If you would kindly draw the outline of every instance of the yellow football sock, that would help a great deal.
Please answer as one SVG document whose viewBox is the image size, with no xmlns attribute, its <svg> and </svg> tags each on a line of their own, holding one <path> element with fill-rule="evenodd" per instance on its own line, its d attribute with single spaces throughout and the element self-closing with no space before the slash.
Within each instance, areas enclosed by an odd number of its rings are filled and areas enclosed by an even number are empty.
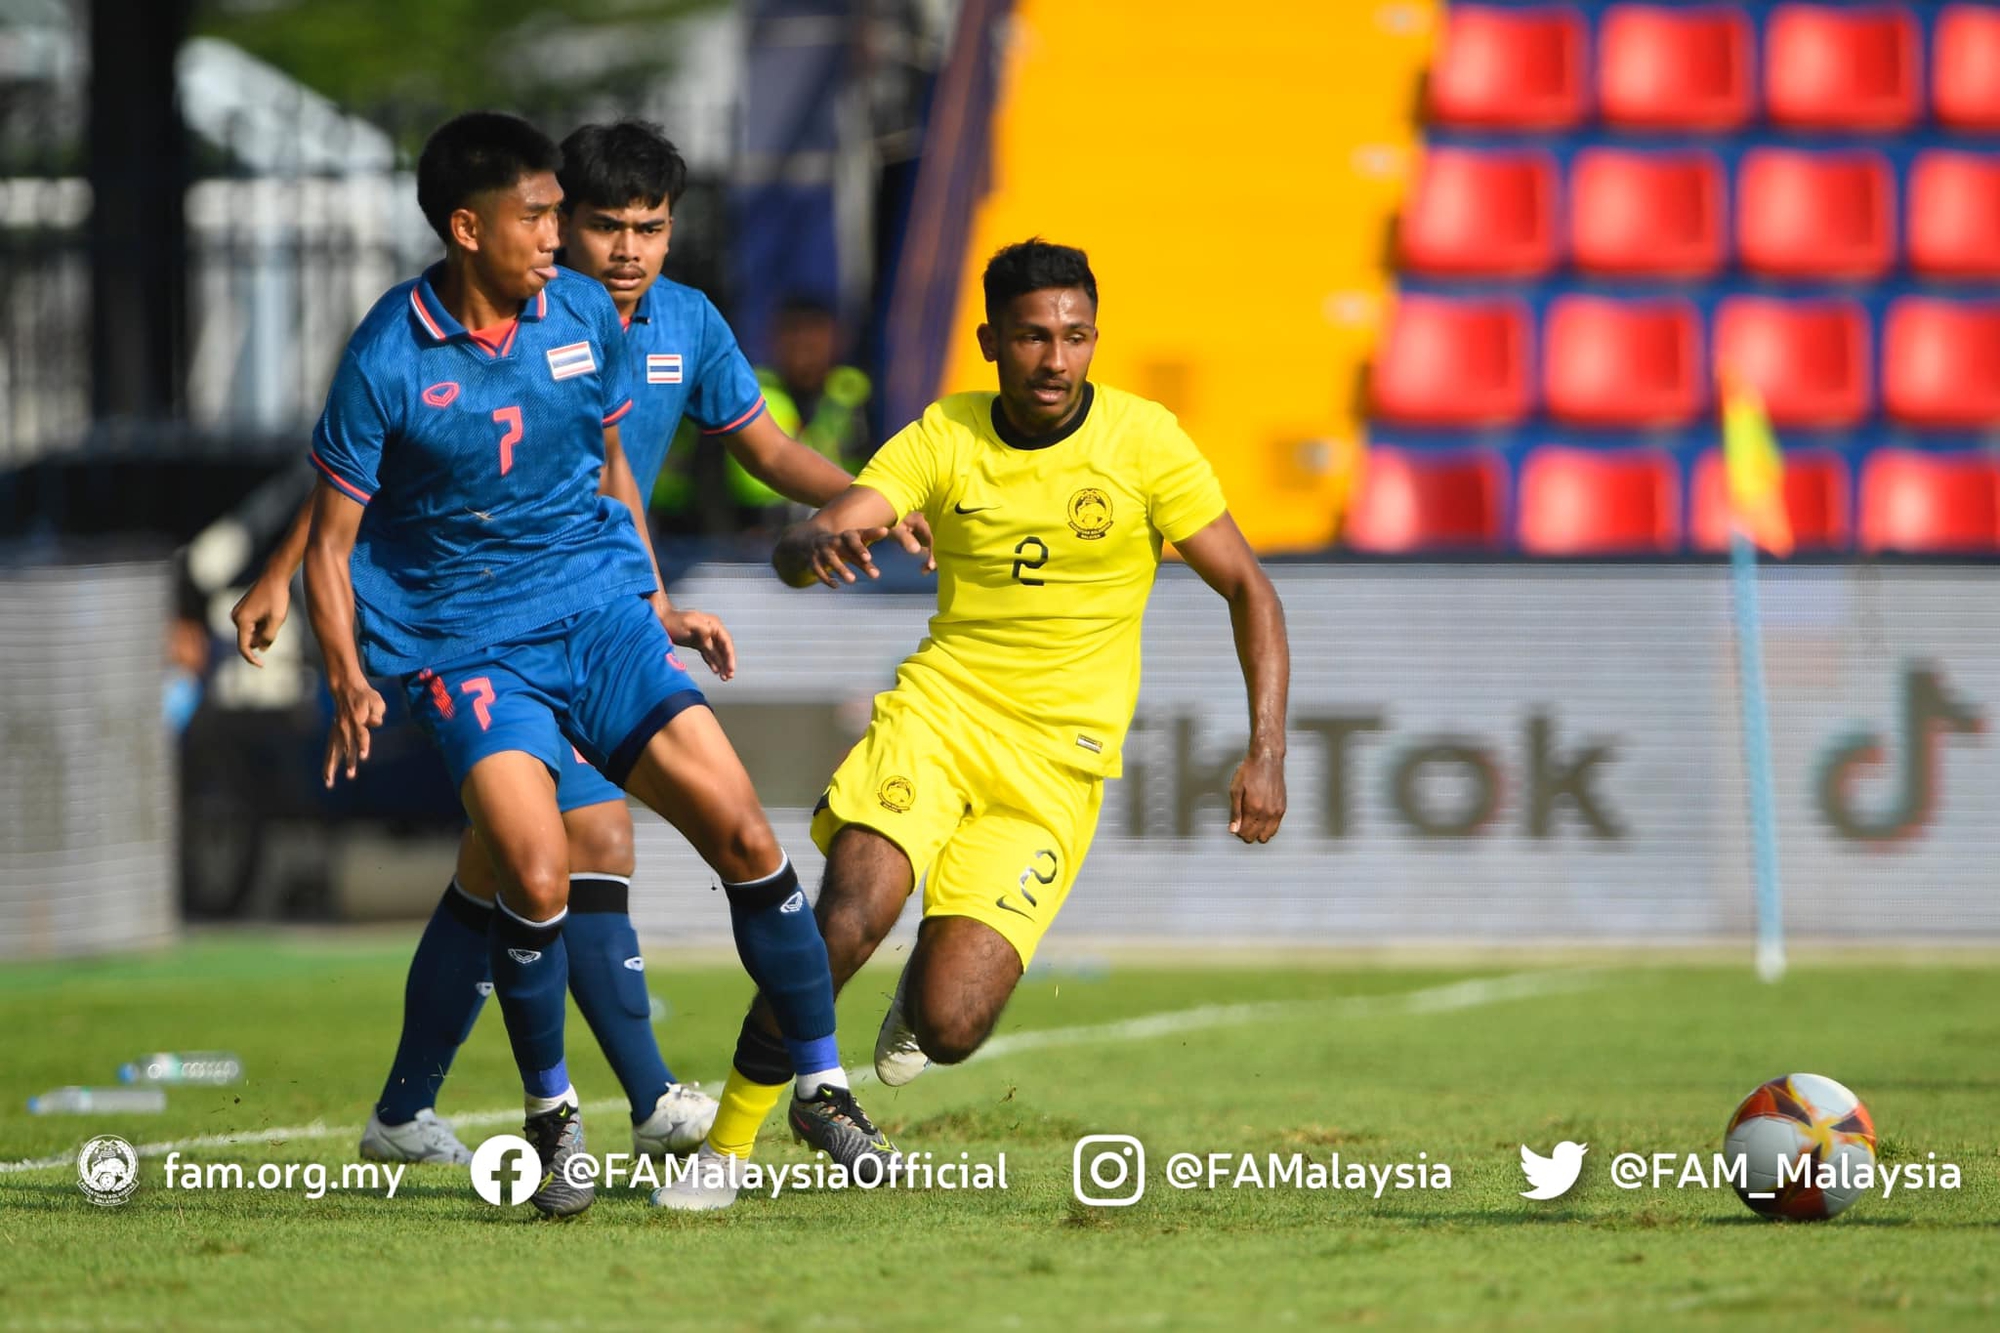
<svg viewBox="0 0 2000 1333">
<path fill-rule="evenodd" d="M 719 1102 L 719 1107 L 706 1141 L 714 1151 L 745 1159 L 752 1154 L 759 1129 L 784 1094 L 792 1085 L 790 1081 L 774 1085 L 757 1084 L 732 1068 Z"/>
</svg>

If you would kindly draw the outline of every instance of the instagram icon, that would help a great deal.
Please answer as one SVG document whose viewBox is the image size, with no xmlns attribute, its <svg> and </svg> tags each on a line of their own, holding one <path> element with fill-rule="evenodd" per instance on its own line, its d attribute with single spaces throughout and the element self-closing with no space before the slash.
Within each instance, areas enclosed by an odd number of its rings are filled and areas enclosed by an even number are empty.
<svg viewBox="0 0 2000 1333">
<path fill-rule="evenodd" d="M 1073 1193 L 1078 1202 L 1093 1207 L 1124 1207 L 1135 1203 L 1145 1194 L 1145 1146 L 1134 1136 L 1107 1134 L 1085 1136 L 1076 1142 L 1073 1154 Z"/>
</svg>

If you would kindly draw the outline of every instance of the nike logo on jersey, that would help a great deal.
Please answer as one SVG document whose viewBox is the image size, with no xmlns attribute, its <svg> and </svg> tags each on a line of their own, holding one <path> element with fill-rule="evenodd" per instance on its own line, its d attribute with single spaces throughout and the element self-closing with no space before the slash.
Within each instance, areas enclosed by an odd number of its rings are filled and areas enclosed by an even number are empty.
<svg viewBox="0 0 2000 1333">
<path fill-rule="evenodd" d="M 1008 902 L 1007 897 L 1003 894 L 995 898 L 996 906 L 1024 917 L 1033 921 L 1032 914 Z"/>
<path fill-rule="evenodd" d="M 965 515 L 986 511 L 997 507 L 997 505 L 983 505 L 968 508 L 961 503 L 954 505 L 954 514 Z"/>
</svg>

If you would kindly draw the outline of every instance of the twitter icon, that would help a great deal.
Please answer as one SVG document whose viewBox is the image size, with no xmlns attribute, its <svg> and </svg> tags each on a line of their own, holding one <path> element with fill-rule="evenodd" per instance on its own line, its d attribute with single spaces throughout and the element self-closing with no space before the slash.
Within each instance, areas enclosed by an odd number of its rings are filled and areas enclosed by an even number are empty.
<svg viewBox="0 0 2000 1333">
<path fill-rule="evenodd" d="M 1537 1200 L 1545 1200 L 1560 1197 L 1572 1188 L 1579 1176 L 1588 1145 L 1569 1141 L 1559 1142 L 1549 1157 L 1540 1156 L 1523 1144 L 1520 1149 L 1522 1170 L 1532 1188 L 1522 1192 L 1521 1197 Z"/>
</svg>

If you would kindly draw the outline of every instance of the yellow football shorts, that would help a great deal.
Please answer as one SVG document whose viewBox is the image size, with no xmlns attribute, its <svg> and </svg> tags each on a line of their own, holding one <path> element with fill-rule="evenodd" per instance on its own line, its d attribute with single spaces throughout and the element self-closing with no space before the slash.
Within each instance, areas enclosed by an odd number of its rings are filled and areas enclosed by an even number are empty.
<svg viewBox="0 0 2000 1333">
<path fill-rule="evenodd" d="M 837 770 L 812 822 L 812 838 L 824 854 L 841 828 L 853 823 L 877 831 L 903 849 L 923 887 L 923 916 L 970 916 L 1006 937 L 1026 968 L 1065 900 L 1094 836 L 1102 801 L 1103 780 L 1040 756 L 1032 749 L 940 703 L 893 691 L 878 695 L 868 731 Z"/>
</svg>

